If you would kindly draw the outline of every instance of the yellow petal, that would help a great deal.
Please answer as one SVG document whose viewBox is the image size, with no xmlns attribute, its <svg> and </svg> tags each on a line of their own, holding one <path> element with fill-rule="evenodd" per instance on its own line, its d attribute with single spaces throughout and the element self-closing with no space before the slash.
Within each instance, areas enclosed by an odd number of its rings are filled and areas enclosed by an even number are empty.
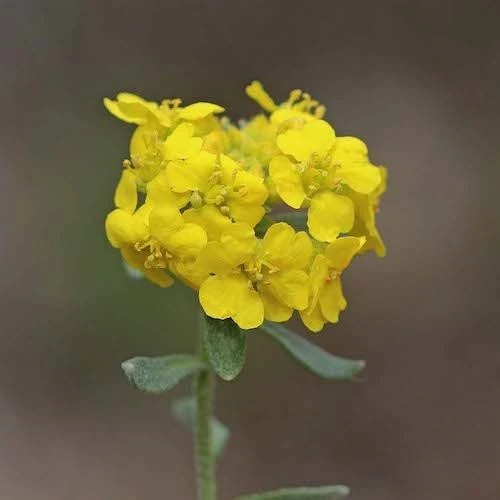
<svg viewBox="0 0 500 500">
<path fill-rule="evenodd" d="M 233 186 L 236 176 L 238 172 L 242 168 L 240 164 L 233 159 L 223 154 L 221 154 L 219 158 L 220 162 L 220 173 L 222 174 L 220 179 L 220 183 L 226 186 Z"/>
<path fill-rule="evenodd" d="M 272 112 L 276 110 L 277 106 L 274 101 L 264 89 L 262 85 L 259 81 L 254 81 L 244 89 L 248 96 L 255 101 L 265 110 L 269 112 Z"/>
<path fill-rule="evenodd" d="M 241 263 L 237 259 L 233 258 L 232 254 L 227 252 L 220 242 L 214 241 L 210 241 L 201 252 L 198 259 L 198 264 L 201 270 L 206 273 L 221 275 L 228 275 L 234 272 Z"/>
<path fill-rule="evenodd" d="M 260 297 L 257 292 L 250 287 L 246 278 L 242 274 L 227 276 L 213 276 L 204 281 L 200 288 L 199 295 L 200 302 L 205 312 L 208 316 L 220 319 L 225 319 L 231 317 L 241 328 L 246 329 L 256 328 L 262 324 L 264 317 L 264 308 Z"/>
<path fill-rule="evenodd" d="M 308 123 L 299 129 L 290 129 L 281 134 L 277 138 L 277 144 L 281 151 L 288 155 L 292 155 L 297 161 L 304 161 L 308 160 L 312 153 L 325 154 L 333 146 L 335 138 L 335 133 L 332 127 L 324 120 L 315 120 Z"/>
<path fill-rule="evenodd" d="M 155 139 L 159 138 L 163 131 L 156 123 L 148 122 L 137 127 L 132 135 L 130 142 L 130 156 L 134 159 L 143 156 L 149 152 L 153 152 L 155 145 Z"/>
<path fill-rule="evenodd" d="M 141 219 L 121 209 L 115 209 L 106 217 L 105 226 L 107 237 L 112 246 L 116 248 L 120 248 L 126 245 L 131 245 L 148 237 L 148 231 L 147 227 Z"/>
<path fill-rule="evenodd" d="M 180 278 L 185 284 L 195 290 L 199 289 L 201 285 L 209 276 L 198 264 L 196 260 L 184 260 L 174 259 L 170 261 L 170 268 L 174 274 Z"/>
<path fill-rule="evenodd" d="M 223 246 L 225 250 L 238 265 L 248 261 L 254 254 L 257 242 L 254 231 L 248 224 L 242 223 L 233 223 L 228 226 L 221 235 L 220 242 Z"/>
<path fill-rule="evenodd" d="M 294 241 L 290 249 L 289 253 L 290 257 L 290 261 L 287 267 L 292 267 L 298 269 L 302 269 L 306 268 L 309 264 L 311 259 L 312 253 L 312 243 L 309 237 L 306 232 L 302 231 L 296 234 Z"/>
<path fill-rule="evenodd" d="M 238 198 L 242 203 L 249 204 L 260 205 L 264 203 L 268 196 L 268 191 L 264 183 L 264 179 L 244 170 L 238 170 L 234 179 L 234 188 L 238 193 Z"/>
<path fill-rule="evenodd" d="M 352 189 L 357 192 L 364 194 L 367 194 L 375 190 L 381 182 L 381 176 L 378 168 L 369 164 L 363 166 L 345 167 L 340 168 L 336 171 L 336 175 Z"/>
<path fill-rule="evenodd" d="M 251 329 L 259 327 L 264 322 L 264 306 L 260 296 L 247 282 L 245 287 L 242 291 L 239 304 L 238 305 L 236 311 L 232 316 L 232 318 L 239 327 L 243 329 Z"/>
<path fill-rule="evenodd" d="M 131 214 L 135 211 L 138 198 L 137 194 L 136 175 L 129 169 L 125 169 L 122 173 L 121 177 L 115 192 L 114 199 L 115 206 Z"/>
<path fill-rule="evenodd" d="M 261 283 L 258 284 L 258 291 L 264 305 L 264 314 L 266 321 L 283 322 L 289 320 L 293 313 L 293 308 L 285 304 L 274 295 L 269 286 Z"/>
<path fill-rule="evenodd" d="M 311 114 L 289 108 L 279 108 L 273 112 L 270 118 L 272 124 L 279 125 L 283 124 L 284 122 L 291 121 L 302 123 L 306 123 L 311 121 L 315 119 Z"/>
<path fill-rule="evenodd" d="M 319 303 L 322 314 L 329 322 L 334 323 L 338 322 L 340 312 L 346 308 L 346 302 L 342 292 L 341 283 L 339 278 L 338 278 L 326 283 L 321 292 L 319 298 Z"/>
<path fill-rule="evenodd" d="M 295 231 L 291 226 L 283 222 L 272 224 L 266 232 L 262 241 L 262 255 L 264 260 L 268 261 L 279 268 L 287 264 L 289 259 L 288 255 L 295 239 Z"/>
<path fill-rule="evenodd" d="M 173 161 L 168 164 L 166 168 L 168 182 L 171 189 L 175 192 L 180 193 L 184 193 L 188 191 L 198 190 L 202 192 L 206 190 L 210 177 L 214 172 L 216 156 L 205 151 L 201 151 L 185 161 L 181 160 Z"/>
<path fill-rule="evenodd" d="M 152 282 L 161 287 L 166 287 L 171 286 L 174 282 L 171 276 L 165 273 L 163 269 L 148 269 L 144 267 L 145 258 L 147 257 L 146 252 L 140 252 L 131 247 L 123 247 L 121 251 L 122 258 L 132 267 L 140 271 Z"/>
<path fill-rule="evenodd" d="M 270 275 L 269 279 L 270 283 L 269 287 L 274 295 L 287 305 L 295 309 L 300 310 L 306 309 L 308 306 L 308 297 L 309 293 L 308 286 L 308 276 L 304 271 L 298 270 L 291 270 L 289 271 L 279 272 Z"/>
<path fill-rule="evenodd" d="M 354 208 L 351 200 L 345 196 L 338 195 L 328 191 L 324 191 L 313 196 L 308 213 L 308 227 L 312 236 L 319 241 L 325 241 L 330 242 L 335 240 L 340 233 L 346 233 L 351 230 L 354 222 Z"/>
<path fill-rule="evenodd" d="M 308 310 L 299 311 L 300 316 L 305 326 L 310 330 L 315 333 L 320 332 L 323 328 L 326 321 L 321 312 L 319 305 L 318 305 L 310 311 Z"/>
<path fill-rule="evenodd" d="M 116 117 L 128 123 L 134 123 L 139 125 L 145 123 L 149 120 L 154 119 L 158 106 L 156 103 L 147 101 L 136 95 L 129 93 L 121 93 L 117 95 L 117 101 L 113 101 L 107 98 L 104 98 L 104 104 L 108 111 Z"/>
<path fill-rule="evenodd" d="M 216 104 L 205 102 L 197 102 L 180 109 L 179 112 L 179 118 L 190 121 L 194 120 L 198 120 L 206 117 L 209 115 L 224 112 L 225 110 L 224 108 Z"/>
<path fill-rule="evenodd" d="M 225 319 L 230 317 L 234 314 L 239 303 L 239 295 L 241 295 L 241 280 L 243 280 L 243 286 L 246 286 L 246 281 L 242 275 L 232 275 L 230 276 L 212 276 L 203 282 L 199 291 L 199 299 L 202 307 L 207 315 L 213 318 L 221 319 Z"/>
<path fill-rule="evenodd" d="M 179 229 L 173 232 L 166 232 L 162 235 L 164 240 L 160 240 L 165 246 L 169 253 L 180 258 L 186 258 L 198 256 L 202 250 L 207 244 L 207 239 L 206 232 L 198 225 L 191 223 L 186 223 Z"/>
<path fill-rule="evenodd" d="M 222 274 L 228 274 L 233 272 L 242 264 L 248 261 L 254 254 L 257 241 L 252 228 L 245 224 L 239 223 L 230 223 L 221 234 L 220 241 L 210 241 L 201 253 L 198 260 L 199 264 L 203 270 L 209 273 Z"/>
<path fill-rule="evenodd" d="M 172 236 L 176 231 L 180 231 L 184 225 L 184 220 L 180 212 L 175 206 L 164 204 L 154 206 L 149 218 L 149 229 L 152 236 L 165 246 L 167 246 Z"/>
<path fill-rule="evenodd" d="M 318 304 L 319 296 L 326 282 L 329 271 L 327 258 L 322 254 L 318 254 L 315 258 L 311 267 L 309 282 L 309 302 L 308 311 L 312 313 Z"/>
<path fill-rule="evenodd" d="M 342 166 L 346 167 L 351 166 L 361 165 L 369 163 L 368 156 L 368 150 L 366 144 L 361 140 L 355 137 L 343 136 L 336 139 L 332 153 L 335 161 L 340 162 Z"/>
<path fill-rule="evenodd" d="M 282 200 L 290 206 L 296 209 L 300 208 L 304 200 L 306 195 L 303 188 L 301 177 L 294 164 L 285 156 L 277 156 L 271 160 L 269 167 L 269 173 L 278 193 Z"/>
<path fill-rule="evenodd" d="M 147 184 L 147 192 L 146 203 L 153 205 L 160 205 L 167 204 L 176 206 L 178 208 L 183 208 L 189 201 L 192 192 L 180 193 L 176 193 L 172 191 L 169 185 L 167 171 L 163 170 L 152 180 Z"/>
<path fill-rule="evenodd" d="M 340 271 L 344 270 L 350 263 L 352 259 L 359 251 L 363 246 L 366 241 L 366 237 L 354 237 L 349 236 L 340 238 L 329 244 L 325 251 L 325 257 L 327 258 L 329 266 Z"/>
<path fill-rule="evenodd" d="M 204 228 L 207 234 L 209 241 L 218 240 L 220 239 L 222 233 L 231 223 L 230 219 L 222 214 L 219 209 L 212 205 L 205 205 L 198 209 L 191 208 L 183 212 L 183 216 L 186 222 L 192 222 L 197 224 Z"/>
<path fill-rule="evenodd" d="M 185 122 L 177 126 L 173 132 L 168 136 L 164 143 L 164 152 L 166 160 L 185 159 L 199 152 L 202 146 L 202 139 L 199 137 L 193 137 L 194 129 L 193 123 Z"/>
<path fill-rule="evenodd" d="M 254 205 L 248 205 L 244 203 L 239 199 L 229 202 L 228 205 L 230 212 L 231 217 L 237 222 L 242 222 L 247 224 L 252 227 L 255 227 L 258 222 L 262 219 L 265 214 L 265 210 L 262 206 Z"/>
</svg>

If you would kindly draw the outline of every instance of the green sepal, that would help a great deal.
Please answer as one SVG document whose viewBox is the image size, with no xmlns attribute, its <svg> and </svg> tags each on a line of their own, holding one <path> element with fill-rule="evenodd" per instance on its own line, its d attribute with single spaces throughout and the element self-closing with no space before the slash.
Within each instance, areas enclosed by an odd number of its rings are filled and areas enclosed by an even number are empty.
<svg viewBox="0 0 500 500">
<path fill-rule="evenodd" d="M 205 319 L 205 343 L 209 360 L 215 372 L 224 380 L 229 381 L 233 379 L 240 373 L 244 366 L 246 359 L 247 334 L 238 327 L 231 319 L 220 320 L 203 315 Z"/>
<path fill-rule="evenodd" d="M 331 354 L 280 324 L 276 323 L 264 322 L 261 329 L 272 337 L 300 363 L 312 372 L 321 377 L 330 380 L 348 380 L 352 379 L 365 367 L 366 363 L 361 360 L 354 360 L 338 357 Z"/>
<path fill-rule="evenodd" d="M 195 428 L 196 408 L 196 402 L 194 397 L 190 396 L 187 396 L 176 400 L 172 404 L 172 416 L 178 421 L 186 425 L 194 432 Z M 214 416 L 211 420 L 212 450 L 215 457 L 220 456 L 230 436 L 230 430 L 216 418 Z"/>
<path fill-rule="evenodd" d="M 209 368 L 208 366 L 195 356 L 187 354 L 177 354 L 159 357 L 135 357 L 123 362 L 121 366 L 126 375 L 133 384 L 141 390 L 153 393 L 160 393 L 168 390 L 175 386 L 180 380 L 201 370 Z"/>
<path fill-rule="evenodd" d="M 329 486 L 309 487 L 286 488 L 270 492 L 260 493 L 247 496 L 239 497 L 235 500 L 336 500 L 344 498 L 348 496 L 350 492 L 348 487 L 341 485 L 333 485 Z"/>
</svg>

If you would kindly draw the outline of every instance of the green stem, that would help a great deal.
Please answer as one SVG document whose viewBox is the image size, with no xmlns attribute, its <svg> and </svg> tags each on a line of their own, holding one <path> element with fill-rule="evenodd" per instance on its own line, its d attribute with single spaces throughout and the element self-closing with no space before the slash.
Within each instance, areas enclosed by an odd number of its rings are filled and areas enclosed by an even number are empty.
<svg viewBox="0 0 500 500">
<path fill-rule="evenodd" d="M 210 368 L 199 372 L 195 379 L 195 396 L 197 405 L 196 418 L 195 441 L 195 454 L 197 485 L 197 496 L 198 500 L 216 500 L 215 469 L 215 457 L 212 451 L 211 420 L 212 419 L 214 386 L 215 381 L 213 372 Z M 200 355 L 201 359 L 209 364 L 208 357 L 204 343 L 203 336 L 204 331 L 200 331 Z"/>
</svg>

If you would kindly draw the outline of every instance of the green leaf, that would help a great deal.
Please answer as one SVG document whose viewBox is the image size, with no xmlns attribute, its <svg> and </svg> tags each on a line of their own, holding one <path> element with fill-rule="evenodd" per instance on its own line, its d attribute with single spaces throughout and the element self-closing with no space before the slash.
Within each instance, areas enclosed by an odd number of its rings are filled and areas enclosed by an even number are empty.
<svg viewBox="0 0 500 500">
<path fill-rule="evenodd" d="M 222 379 L 229 381 L 235 378 L 241 371 L 245 363 L 246 357 L 247 334 L 240 329 L 231 319 L 222 320 L 211 318 L 205 315 L 206 331 L 206 344 L 209 360 L 215 371 Z"/>
<path fill-rule="evenodd" d="M 175 400 L 172 405 L 172 414 L 175 419 L 186 425 L 194 432 L 195 428 L 196 408 L 196 403 L 195 398 L 191 396 L 189 396 Z M 214 456 L 218 457 L 222 452 L 229 438 L 230 434 L 229 429 L 216 418 L 211 418 L 212 449 Z"/>
<path fill-rule="evenodd" d="M 309 487 L 286 488 L 270 492 L 255 494 L 238 498 L 237 500 L 335 500 L 344 498 L 349 495 L 350 490 L 346 486 L 340 485 L 333 485 L 331 486 Z"/>
<path fill-rule="evenodd" d="M 365 366 L 365 362 L 361 360 L 356 360 L 346 359 L 332 355 L 319 347 L 311 343 L 302 337 L 283 326 L 277 323 L 265 322 L 260 328 L 270 335 L 276 340 L 296 359 L 312 372 L 323 378 L 331 380 L 340 380 L 351 379 L 361 371 Z"/>
<path fill-rule="evenodd" d="M 188 354 L 178 354 L 160 357 L 135 357 L 122 363 L 121 367 L 131 382 L 132 382 L 140 389 L 147 392 L 158 393 L 169 390 L 185 377 L 207 368 L 207 365 L 196 357 Z"/>
</svg>

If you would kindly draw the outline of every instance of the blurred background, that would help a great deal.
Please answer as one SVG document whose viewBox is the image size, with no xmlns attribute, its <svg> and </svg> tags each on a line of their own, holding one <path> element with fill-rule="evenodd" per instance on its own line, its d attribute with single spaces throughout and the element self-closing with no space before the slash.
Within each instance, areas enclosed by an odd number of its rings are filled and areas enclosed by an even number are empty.
<svg viewBox="0 0 500 500">
<path fill-rule="evenodd" d="M 254 114 L 258 109 L 244 94 L 244 85 L 257 77 L 279 101 L 293 88 L 304 88 L 325 104 L 339 134 L 354 134 L 367 140 L 374 161 L 389 166 L 389 187 L 378 221 L 389 251 L 385 260 L 370 256 L 355 262 L 344 280 L 349 307 L 339 324 L 310 339 L 335 354 L 368 360 L 361 383 L 327 383 L 306 372 L 262 334 L 251 334 L 247 367 L 236 381 L 218 386 L 218 417 L 232 429 L 232 437 L 219 465 L 220 499 L 285 485 L 343 483 L 352 486 L 352 500 L 494 500 L 500 498 L 499 225 L 500 25 L 500 6 L 492 1 L 269 1 L 175 0 L 153 1 L 3 0 L 0 24 L 1 99 L 0 152 L 2 239 L 0 405 L 0 498 L 8 500 L 133 500 L 149 498 L 194 499 L 190 434 L 170 417 L 169 402 L 188 388 L 184 385 L 158 398 L 135 391 L 121 374 L 120 362 L 135 355 L 157 355 L 194 349 L 196 296 L 181 286 L 162 291 L 144 281 L 129 280 L 116 253 L 105 240 L 103 224 L 127 149 L 131 127 L 112 118 L 102 106 L 102 98 L 127 89 L 151 100 L 179 96 L 187 103 L 205 99 L 223 104 L 234 118 Z"/>
</svg>

